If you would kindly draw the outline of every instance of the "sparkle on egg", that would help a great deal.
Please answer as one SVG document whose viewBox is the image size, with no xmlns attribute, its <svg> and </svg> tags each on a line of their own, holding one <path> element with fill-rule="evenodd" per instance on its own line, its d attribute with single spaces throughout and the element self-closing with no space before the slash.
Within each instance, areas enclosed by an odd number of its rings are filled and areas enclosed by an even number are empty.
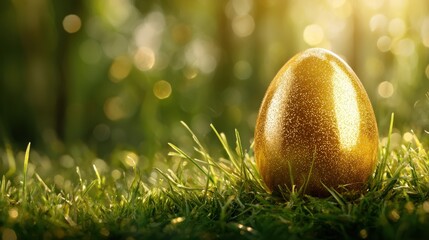
<svg viewBox="0 0 429 240">
<path fill-rule="evenodd" d="M 378 147 L 378 131 L 374 113 L 368 96 L 362 84 L 351 68 L 335 54 L 327 50 L 318 48 L 312 48 L 296 55 L 282 67 L 268 88 L 262 103 L 256 123 L 254 148 L 257 167 L 267 187 L 274 193 L 278 193 L 280 189 L 296 187 L 304 189 L 306 194 L 317 196 L 326 196 L 330 194 L 325 187 L 335 188 L 340 191 L 346 190 L 359 192 L 363 190 L 368 177 L 372 174 L 376 164 Z"/>
</svg>

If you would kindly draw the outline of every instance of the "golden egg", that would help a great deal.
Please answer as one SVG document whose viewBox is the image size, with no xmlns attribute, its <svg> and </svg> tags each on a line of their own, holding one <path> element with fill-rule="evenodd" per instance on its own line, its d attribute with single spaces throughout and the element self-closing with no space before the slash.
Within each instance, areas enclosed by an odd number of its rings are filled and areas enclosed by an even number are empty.
<svg viewBox="0 0 429 240">
<path fill-rule="evenodd" d="M 378 131 L 374 113 L 366 91 L 357 76 L 347 64 L 335 54 L 327 50 L 318 48 L 312 48 L 296 55 L 283 66 L 272 81 L 267 90 L 258 115 L 255 131 L 254 149 L 257 167 L 264 182 L 272 192 L 278 193 L 280 189 L 301 189 L 307 194 L 315 196 L 328 196 L 329 192 L 326 187 L 335 189 L 340 192 L 345 191 L 360 192 L 364 190 L 365 183 L 374 170 L 377 161 L 378 143 Z"/>
</svg>

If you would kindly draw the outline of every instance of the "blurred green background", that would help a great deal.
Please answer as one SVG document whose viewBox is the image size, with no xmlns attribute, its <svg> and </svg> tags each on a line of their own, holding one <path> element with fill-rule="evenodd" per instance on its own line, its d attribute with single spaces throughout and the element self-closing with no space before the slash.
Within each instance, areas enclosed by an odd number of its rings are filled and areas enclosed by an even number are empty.
<svg viewBox="0 0 429 240">
<path fill-rule="evenodd" d="M 429 2 L 425 0 L 365 0 L 361 1 L 333 0 L 314 1 L 254 0 L 187 1 L 123 0 L 62 1 L 42 0 L 5 0 L 0 2 L 0 126 L 1 136 L 18 148 L 32 142 L 33 146 L 46 152 L 60 152 L 76 144 L 83 144 L 103 157 L 117 149 L 132 149 L 149 158 L 167 150 L 167 141 L 186 146 L 191 141 L 179 121 L 184 120 L 200 137 L 215 139 L 208 124 L 212 123 L 231 137 L 236 127 L 241 133 L 245 148 L 250 147 L 257 113 L 266 88 L 282 65 L 296 53 L 310 47 L 324 47 L 342 56 L 353 68 L 365 86 L 375 110 L 381 136 L 385 137 L 391 112 L 395 112 L 395 141 L 411 141 L 411 130 L 421 136 L 429 129 L 429 104 L 428 100 L 429 76 Z"/>
</svg>

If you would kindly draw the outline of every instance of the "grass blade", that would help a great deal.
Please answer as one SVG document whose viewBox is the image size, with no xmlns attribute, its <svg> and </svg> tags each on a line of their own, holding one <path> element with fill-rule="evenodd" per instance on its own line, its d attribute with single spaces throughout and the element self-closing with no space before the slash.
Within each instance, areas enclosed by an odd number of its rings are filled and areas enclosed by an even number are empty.
<svg viewBox="0 0 429 240">
<path fill-rule="evenodd" d="M 172 148 L 179 154 L 183 157 L 187 159 L 193 163 L 201 172 L 209 178 L 212 183 L 215 183 L 214 179 L 213 181 L 213 176 L 212 176 L 203 169 L 195 160 L 178 147 L 173 144 L 169 143 L 169 146 Z"/>
<path fill-rule="evenodd" d="M 5 175 L 3 175 L 1 183 L 0 192 L 0 197 L 3 198 L 6 194 L 6 180 Z"/>
<path fill-rule="evenodd" d="M 95 164 L 93 164 L 93 168 L 97 178 L 98 184 L 98 188 L 101 189 L 102 181 L 101 177 L 99 173 Z"/>
<path fill-rule="evenodd" d="M 394 117 L 394 113 L 392 113 L 390 123 L 387 142 L 381 161 L 378 165 L 376 169 L 376 172 L 374 177 L 375 183 L 373 183 L 374 187 L 378 190 L 382 188 L 383 182 L 384 174 L 386 171 L 388 157 L 390 153 L 390 147 L 391 137 L 393 129 Z"/>
<path fill-rule="evenodd" d="M 218 132 L 216 128 L 215 128 L 213 124 L 210 124 L 210 125 L 212 129 L 215 133 L 222 145 L 228 156 L 230 160 L 233 164 L 236 169 L 240 169 L 240 168 L 227 142 L 225 135 L 222 135 L 224 134 Z"/>
<path fill-rule="evenodd" d="M 27 200 L 27 173 L 28 169 L 29 155 L 31 144 L 31 142 L 30 142 L 27 147 L 25 154 L 24 160 L 23 171 L 24 176 L 23 183 L 23 190 L 22 188 L 23 195 L 23 199 L 25 203 Z"/>
</svg>

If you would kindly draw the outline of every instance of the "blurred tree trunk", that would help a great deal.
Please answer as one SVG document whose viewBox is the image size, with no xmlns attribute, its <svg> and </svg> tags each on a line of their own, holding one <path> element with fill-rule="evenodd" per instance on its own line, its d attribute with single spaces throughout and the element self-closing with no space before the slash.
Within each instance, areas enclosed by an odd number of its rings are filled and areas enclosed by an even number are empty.
<svg viewBox="0 0 429 240">
<path fill-rule="evenodd" d="M 232 82 L 233 62 L 232 57 L 236 51 L 233 45 L 232 40 L 234 34 L 231 29 L 230 25 L 231 25 L 230 21 L 225 13 L 225 6 L 228 1 L 224 0 L 225 1 L 219 1 L 216 6 L 217 8 L 217 27 L 218 33 L 216 34 L 217 38 L 213 40 L 221 47 L 218 64 L 214 76 L 214 81 L 211 82 L 211 85 L 208 100 L 210 103 L 210 107 L 214 113 L 212 111 L 212 114 L 215 118 L 221 115 L 225 110 L 225 105 L 222 98 L 219 98 L 226 89 L 230 86 Z"/>
<path fill-rule="evenodd" d="M 84 8 L 82 0 L 74 0 L 72 1 L 55 3 L 56 15 L 56 25 L 58 33 L 58 48 L 56 58 L 57 69 L 59 70 L 58 74 L 57 97 L 55 129 L 60 139 L 66 142 L 67 138 L 66 134 L 67 120 L 66 118 L 67 114 L 67 110 L 69 102 L 68 100 L 70 83 L 70 76 L 72 75 L 70 72 L 70 54 L 75 54 L 70 52 L 71 44 L 79 34 L 79 32 L 70 34 L 65 31 L 62 24 L 64 18 L 70 14 L 76 14 L 83 20 L 85 16 Z M 82 32 L 82 29 L 78 30 Z"/>
<path fill-rule="evenodd" d="M 82 10 L 82 0 L 53 2 L 48 0 L 16 0 L 14 4 L 19 24 L 19 30 L 22 41 L 23 49 L 25 56 L 25 85 L 25 101 L 32 110 L 29 114 L 34 116 L 36 123 L 37 131 L 43 135 L 47 134 L 52 136 L 52 132 L 62 140 L 64 139 L 67 104 L 67 91 L 69 79 L 69 52 L 70 42 L 73 41 L 73 36 L 63 30 L 62 20 L 69 14 L 79 14 Z"/>
<path fill-rule="evenodd" d="M 55 23 L 50 1 L 44 0 L 17 0 L 13 2 L 15 8 L 18 25 L 18 31 L 20 35 L 23 51 L 23 56 L 24 62 L 22 71 L 24 72 L 23 77 L 23 88 L 21 93 L 22 99 L 20 101 L 31 110 L 24 115 L 30 119 L 35 118 L 36 132 L 41 133 L 53 126 L 55 119 L 52 114 L 55 110 L 55 96 L 56 92 L 55 71 L 55 67 L 53 59 L 57 45 Z M 25 121 L 25 119 L 10 119 L 13 121 Z M 28 139 L 27 141 L 34 141 L 37 139 Z"/>
</svg>

